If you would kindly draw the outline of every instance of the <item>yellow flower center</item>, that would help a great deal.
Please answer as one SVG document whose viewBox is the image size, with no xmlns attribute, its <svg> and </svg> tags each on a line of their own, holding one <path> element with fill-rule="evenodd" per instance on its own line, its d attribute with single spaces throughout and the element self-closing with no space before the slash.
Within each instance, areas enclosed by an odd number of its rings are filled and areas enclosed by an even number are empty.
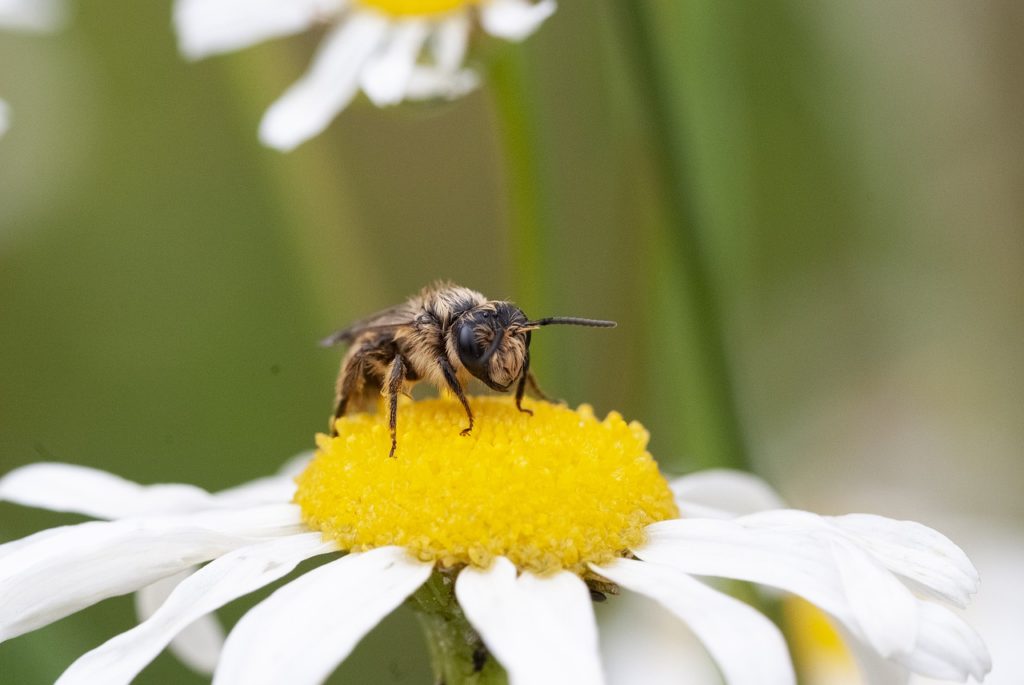
<svg viewBox="0 0 1024 685">
<path fill-rule="evenodd" d="M 448 398 L 403 403 L 399 408 L 397 458 L 388 458 L 390 442 L 386 413 L 348 415 L 338 422 L 339 437 L 317 436 L 318 454 L 299 477 L 296 497 L 306 523 L 348 550 L 361 551 L 387 545 L 402 545 L 423 561 L 434 561 L 445 567 L 467 564 L 485 568 L 498 554 L 509 558 L 518 568 L 542 573 L 564 568 L 582 574 L 588 562 L 605 563 L 644 541 L 644 526 L 679 515 L 671 492 L 646 448 L 649 433 L 637 422 L 627 424 L 616 412 L 599 422 L 587 404 L 576 410 L 545 402 L 524 401 L 534 416 L 519 412 L 510 397 L 473 397 L 470 402 L 477 422 L 470 436 L 459 435 L 467 420 L 460 403 Z"/>
<path fill-rule="evenodd" d="M 472 5 L 477 4 L 482 0 L 356 0 L 359 4 L 376 9 L 386 14 L 394 16 L 426 16 L 443 14 Z"/>
</svg>

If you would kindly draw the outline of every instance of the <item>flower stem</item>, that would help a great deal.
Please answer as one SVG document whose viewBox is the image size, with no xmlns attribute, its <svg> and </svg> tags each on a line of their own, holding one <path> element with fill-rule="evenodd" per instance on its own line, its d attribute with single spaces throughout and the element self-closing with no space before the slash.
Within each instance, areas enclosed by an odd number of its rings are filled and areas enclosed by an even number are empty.
<svg viewBox="0 0 1024 685">
<path fill-rule="evenodd" d="M 661 199 L 668 227 L 656 239 L 655 252 L 664 250 L 669 258 L 664 262 L 673 272 L 669 278 L 677 284 L 674 316 L 683 316 L 684 330 L 675 347 L 682 367 L 679 380 L 688 398 L 680 408 L 685 451 L 691 468 L 726 467 L 750 469 L 727 358 L 721 313 L 709 262 L 708 250 L 700 234 L 690 180 L 686 173 L 685 147 L 680 134 L 680 123 L 674 115 L 670 93 L 672 85 L 657 52 L 658 38 L 653 31 L 650 2 L 612 2 L 617 13 L 646 125 L 646 151 L 654 165 L 655 194 Z"/>
<path fill-rule="evenodd" d="M 417 617 L 427 640 L 436 685 L 507 685 L 508 679 L 504 670 L 487 650 L 478 634 L 469 623 L 454 597 L 454 575 L 435 571 L 427 582 L 412 597 Z"/>
</svg>

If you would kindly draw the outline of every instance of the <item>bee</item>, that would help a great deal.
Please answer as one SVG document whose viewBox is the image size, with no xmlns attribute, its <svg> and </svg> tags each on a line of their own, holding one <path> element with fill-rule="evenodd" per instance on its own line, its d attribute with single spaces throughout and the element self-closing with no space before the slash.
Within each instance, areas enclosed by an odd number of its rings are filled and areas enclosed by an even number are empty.
<svg viewBox="0 0 1024 685">
<path fill-rule="evenodd" d="M 521 412 L 533 414 L 521 404 L 527 386 L 542 399 L 546 399 L 530 370 L 530 334 L 538 328 L 556 324 L 611 328 L 616 322 L 570 317 L 555 317 L 531 320 L 516 306 L 509 301 L 489 300 L 478 291 L 444 282 L 428 286 L 401 304 L 377 313 L 336 332 L 321 341 L 323 348 L 346 342 L 350 346 L 342 362 L 336 386 L 336 400 L 330 424 L 331 435 L 337 435 L 336 421 L 355 404 L 365 404 L 375 395 L 381 395 L 387 400 L 391 445 L 389 456 L 393 458 L 397 447 L 396 436 L 398 397 L 420 381 L 426 381 L 439 389 L 447 389 L 461 402 L 469 424 L 460 432 L 467 436 L 474 428 L 474 418 L 464 390 L 474 377 L 496 392 L 509 392 L 514 386 L 516 405 Z"/>
</svg>

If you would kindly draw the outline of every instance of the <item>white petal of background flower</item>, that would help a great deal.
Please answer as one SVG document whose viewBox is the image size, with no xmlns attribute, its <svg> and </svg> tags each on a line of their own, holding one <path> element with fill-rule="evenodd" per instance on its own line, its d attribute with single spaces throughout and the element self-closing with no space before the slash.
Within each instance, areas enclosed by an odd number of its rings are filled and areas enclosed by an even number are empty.
<svg viewBox="0 0 1024 685">
<path fill-rule="evenodd" d="M 361 88 L 376 106 L 380 107 L 398 104 L 405 96 L 408 83 L 420 53 L 428 36 L 429 25 L 424 21 L 415 19 L 401 22 L 393 29 L 378 53 L 368 60 L 360 75 Z"/>
<path fill-rule="evenodd" d="M 214 679 L 214 684 L 276 685 L 280 683 L 303 685 L 322 682 L 351 651 L 362 637 L 426 581 L 432 571 L 432 564 L 416 561 L 399 547 L 382 547 L 363 553 L 354 553 L 310 571 L 279 589 L 247 613 L 229 634 Z"/>
<path fill-rule="evenodd" d="M 491 0 L 480 7 L 480 20 L 483 27 L 489 34 L 512 41 L 520 41 L 531 35 L 545 20 L 553 14 L 557 7 L 555 0 L 541 0 L 535 3 L 528 0 Z"/>
<path fill-rule="evenodd" d="M 486 571 L 467 566 L 458 576 L 455 587 L 456 596 L 466 616 L 498 661 L 507 671 L 511 685 L 560 685 L 566 683 L 589 685 L 603 682 L 597 643 L 596 627 L 589 591 L 579 576 L 564 571 L 542 578 L 526 571 L 517 579 L 515 566 L 507 559 L 499 556 Z"/>
<path fill-rule="evenodd" d="M 256 590 L 288 574 L 304 559 L 338 550 L 335 545 L 323 542 L 320 533 L 304 533 L 241 548 L 216 559 L 180 583 L 151 618 L 132 629 L 115 637 L 76 660 L 57 682 L 61 685 L 127 684 L 160 653 L 177 633 L 197 619 L 231 601 Z"/>
<path fill-rule="evenodd" d="M 453 99 L 464 95 L 479 87 L 480 76 L 470 68 L 461 68 L 465 58 L 471 26 L 469 13 L 465 12 L 457 12 L 440 22 L 431 33 L 427 43 L 427 51 L 433 61 L 430 65 L 415 64 L 405 87 L 405 98 L 412 100 L 422 100 L 438 98 Z"/>
<path fill-rule="evenodd" d="M 236 50 L 268 39 L 296 33 L 308 28 L 321 19 L 335 15 L 347 4 L 346 0 L 177 0 L 174 6 L 174 22 L 178 33 L 180 50 L 189 59 L 198 59 L 213 54 Z"/>
<path fill-rule="evenodd" d="M 465 12 L 457 12 L 440 22 L 432 33 L 429 43 L 429 50 L 434 59 L 435 65 L 440 71 L 451 73 L 457 71 L 463 63 L 466 54 L 471 26 L 469 13 Z"/>
<path fill-rule="evenodd" d="M 295 33 L 321 22 L 331 25 L 307 73 L 268 109 L 261 122 L 259 136 L 263 144 L 286 152 L 323 131 L 335 116 L 348 105 L 361 88 L 376 106 L 392 106 L 406 99 L 456 98 L 476 88 L 480 78 L 470 69 L 463 68 L 473 16 L 469 8 L 458 9 L 442 17 L 395 17 L 347 0 L 176 0 L 174 14 L 181 52 L 191 59 L 241 48 L 269 38 Z M 557 8 L 555 0 L 487 0 L 474 8 L 482 28 L 492 35 L 519 42 L 534 32 Z"/>
<path fill-rule="evenodd" d="M 785 505 L 782 499 L 772 487 L 756 476 L 745 472 L 727 469 L 709 469 L 675 479 L 669 482 L 682 517 L 728 518 L 767 510 L 784 509 Z"/>
<path fill-rule="evenodd" d="M 323 131 L 330 122 L 351 100 L 357 92 L 359 74 L 365 63 L 381 44 L 390 28 L 388 19 L 375 12 L 364 11 L 352 14 L 347 20 L 331 30 L 322 43 L 308 72 L 268 109 L 260 125 L 260 139 L 265 144 L 283 151 L 290 150 L 311 137 Z"/>
<path fill-rule="evenodd" d="M 594 571 L 627 589 L 644 595 L 658 602 L 688 625 L 714 658 L 729 685 L 793 685 L 796 680 L 786 643 L 779 629 L 761 613 L 744 603 L 709 587 L 688 575 L 666 566 L 626 559 L 620 559 L 602 566 L 590 565 Z"/>
<path fill-rule="evenodd" d="M 695 574 L 740 579 L 776 587 L 804 597 L 845 624 L 860 638 L 884 647 L 888 653 L 906 642 L 901 636 L 895 645 L 884 642 L 896 630 L 896 635 L 904 635 L 896 628 L 888 625 L 885 634 L 868 636 L 865 631 L 873 626 L 862 626 L 848 598 L 830 545 L 824 543 L 807 530 L 784 530 L 764 528 L 748 528 L 742 525 L 743 518 L 731 520 L 714 520 L 698 519 L 665 521 L 648 526 L 648 543 L 633 551 L 643 560 L 670 565 L 684 572 Z M 905 616 L 890 616 L 894 621 Z"/>
<path fill-rule="evenodd" d="M 176 657 L 192 670 L 205 675 L 212 674 L 218 660 L 225 637 L 225 631 L 213 613 L 201 616 L 172 637 L 169 648 Z M 186 570 L 158 581 L 135 592 L 135 608 L 140 623 L 149 619 L 163 604 L 180 583 L 190 577 L 199 567 L 192 567 Z"/>
<path fill-rule="evenodd" d="M 134 591 L 188 567 L 260 540 L 304 532 L 298 507 L 291 505 L 276 505 L 252 509 L 86 523 L 52 529 L 0 547 L 0 642 L 52 622 L 106 598 Z"/>
<path fill-rule="evenodd" d="M 44 32 L 56 30 L 67 20 L 67 8 L 62 0 L 0 0 L 0 27 L 7 29 L 36 32 Z"/>
<path fill-rule="evenodd" d="M 443 71 L 433 67 L 415 66 L 406 87 L 406 97 L 411 100 L 424 100 L 436 98 L 454 99 L 462 96 L 478 88 L 480 83 L 480 76 L 470 69 L 464 69 L 453 72 Z"/>
</svg>

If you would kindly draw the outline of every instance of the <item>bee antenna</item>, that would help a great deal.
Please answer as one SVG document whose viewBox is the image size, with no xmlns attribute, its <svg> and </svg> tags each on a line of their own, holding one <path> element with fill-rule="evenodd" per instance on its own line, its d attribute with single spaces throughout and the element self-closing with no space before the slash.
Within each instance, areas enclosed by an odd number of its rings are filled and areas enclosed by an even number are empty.
<svg viewBox="0 0 1024 685">
<path fill-rule="evenodd" d="M 608 328 L 613 328 L 618 325 L 614 321 L 590 319 L 574 317 L 549 317 L 534 321 L 528 322 L 528 326 L 542 327 L 549 325 L 572 325 L 589 327 Z"/>
</svg>

